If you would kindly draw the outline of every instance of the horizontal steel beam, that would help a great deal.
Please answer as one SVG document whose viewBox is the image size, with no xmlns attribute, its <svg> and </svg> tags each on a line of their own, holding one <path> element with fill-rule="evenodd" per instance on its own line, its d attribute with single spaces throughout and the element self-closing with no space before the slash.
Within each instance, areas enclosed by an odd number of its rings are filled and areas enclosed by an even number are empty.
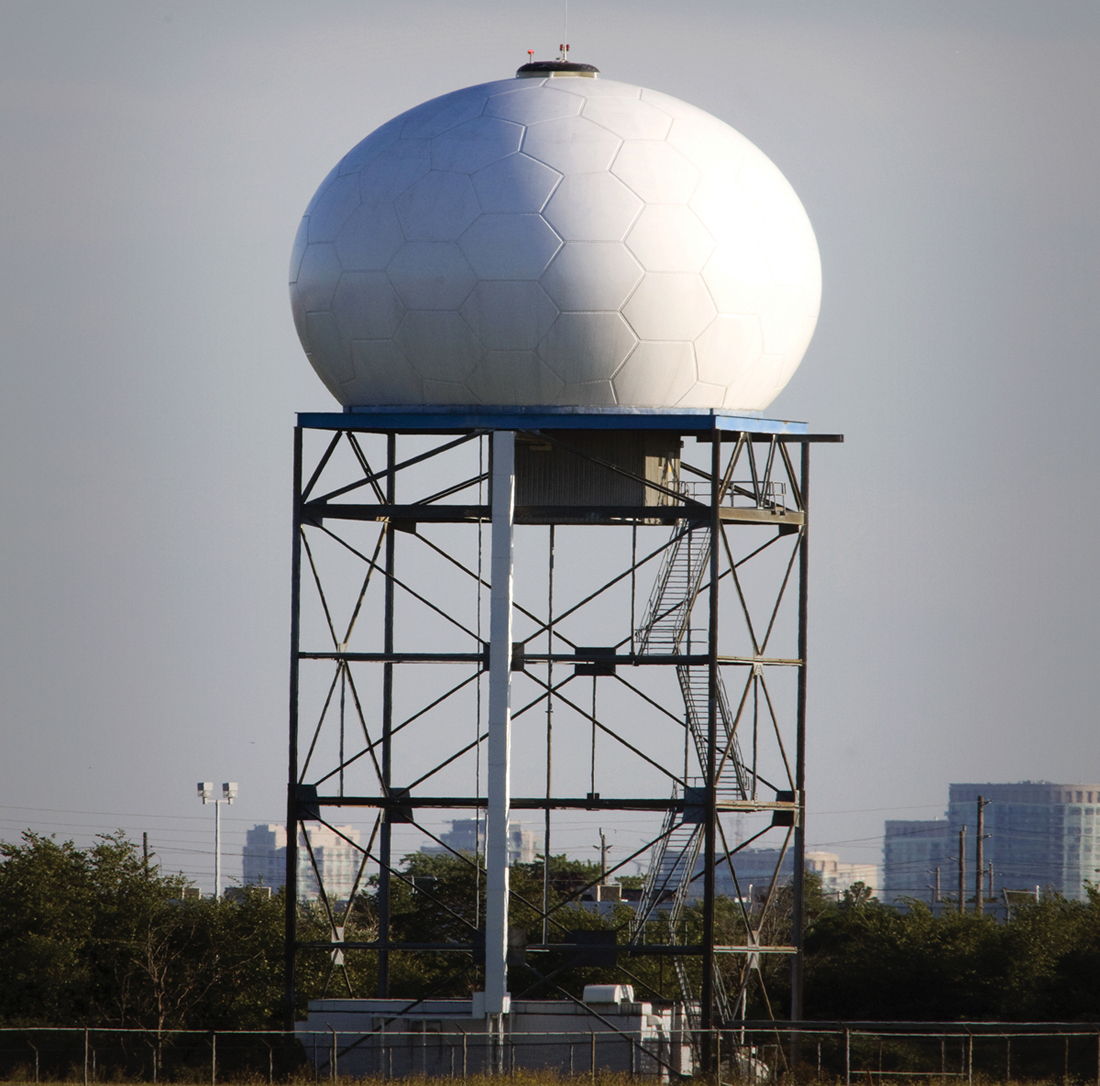
<svg viewBox="0 0 1100 1086">
<path fill-rule="evenodd" d="M 379 809 L 475 809 L 487 807 L 487 800 L 483 797 L 417 797 L 408 795 L 382 796 L 345 796 L 316 796 L 300 802 L 302 808 L 331 807 L 367 807 Z M 579 798 L 512 797 L 510 808 L 524 810 L 598 810 L 677 811 L 685 809 L 685 801 L 682 797 L 669 799 L 621 798 L 604 799 L 598 795 Z M 783 810 L 799 810 L 798 802 L 743 800 L 727 800 L 720 796 L 715 800 L 719 811 L 735 811 L 747 813 Z M 693 789 L 697 797 L 705 794 L 706 788 Z M 687 806 L 698 807 L 699 803 L 696 797 Z"/>
</svg>

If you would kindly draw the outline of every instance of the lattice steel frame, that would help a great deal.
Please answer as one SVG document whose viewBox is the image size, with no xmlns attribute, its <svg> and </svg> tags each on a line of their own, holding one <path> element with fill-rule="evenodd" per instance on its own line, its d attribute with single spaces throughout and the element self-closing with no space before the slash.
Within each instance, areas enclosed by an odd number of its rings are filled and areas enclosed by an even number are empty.
<svg viewBox="0 0 1100 1086">
<path fill-rule="evenodd" d="M 479 498 L 491 472 L 480 471 L 434 493 L 398 494 L 402 472 L 498 433 L 559 444 L 567 430 L 652 430 L 711 445 L 708 468 L 684 468 L 700 480 L 703 497 L 689 495 L 687 487 L 645 483 L 666 505 L 515 507 L 510 524 L 586 524 L 594 531 L 666 523 L 705 533 L 709 550 L 705 586 L 707 625 L 705 645 L 667 653 L 639 652 L 634 605 L 636 574 L 677 539 L 619 571 L 610 584 L 631 578 L 630 635 L 609 649 L 583 649 L 559 632 L 564 616 L 517 607 L 536 629 L 512 647 L 511 674 L 522 674 L 543 691 L 535 701 L 568 708 L 675 781 L 673 796 L 604 798 L 596 788 L 582 796 L 506 796 L 509 810 L 545 811 L 549 855 L 549 810 L 665 812 L 665 833 L 696 821 L 702 827 L 701 870 L 693 864 L 688 879 L 702 882 L 702 937 L 699 943 L 660 942 L 654 942 L 644 925 L 618 950 L 619 956 L 653 954 L 703 959 L 698 1025 L 704 1032 L 744 1015 L 746 989 L 761 953 L 789 954 L 791 962 L 791 1017 L 801 1020 L 802 879 L 804 863 L 809 457 L 811 443 L 843 440 L 838 435 L 811 435 L 801 425 L 742 418 L 714 411 L 629 412 L 610 409 L 428 410 L 378 409 L 372 412 L 300 416 L 295 432 L 289 757 L 287 818 L 286 1025 L 293 1029 L 296 955 L 299 949 L 329 949 L 335 962 L 361 949 L 378 953 L 377 996 L 389 995 L 389 955 L 397 950 L 478 953 L 479 934 L 467 917 L 470 940 L 446 944 L 398 943 L 391 938 L 388 905 L 391 881 L 401 877 L 391 856 L 391 826 L 427 809 L 484 810 L 490 799 L 475 792 L 437 797 L 413 791 L 436 771 L 462 758 L 486 736 L 451 753 L 417 782 L 397 788 L 393 779 L 395 734 L 420 717 L 394 723 L 394 677 L 406 666 L 463 665 L 471 672 L 451 693 L 489 672 L 490 644 L 395 573 L 400 535 L 415 536 L 487 587 L 485 579 L 418 533 L 418 524 L 485 525 L 494 516 L 494 504 Z M 697 746 L 699 780 L 680 779 L 571 697 L 564 689 L 576 674 L 613 674 L 657 711 L 674 720 L 682 705 L 661 705 L 616 673 L 619 669 L 668 666 L 707 669 L 706 744 Z M 372 864 L 378 884 L 378 937 L 366 943 L 344 942 L 341 922 L 314 862 L 333 938 L 325 944 L 298 941 L 298 841 L 301 824 L 345 806 L 376 809 L 375 829 L 362 852 L 357 887 Z M 777 891 L 778 863 L 758 916 L 736 880 L 737 853 L 762 834 L 732 843 L 720 816 L 728 812 L 770 813 L 794 864 L 792 938 L 781 944 L 760 943 L 759 932 Z M 772 545 L 768 542 L 737 561 L 728 534 L 743 525 L 770 528 L 793 545 L 764 636 L 754 631 L 740 566 Z M 319 532 L 338 542 L 367 569 L 345 636 L 335 626 L 309 540 Z M 409 594 L 475 639 L 470 651 L 408 651 L 395 646 L 397 594 Z M 750 767 L 751 793 L 732 798 L 718 786 L 729 763 L 745 771 L 737 737 L 749 730 L 746 706 L 753 697 L 753 751 L 760 739 L 757 717 L 760 690 L 786 773 L 782 788 L 758 775 L 755 753 Z M 747 938 L 742 946 L 716 945 L 716 873 L 724 863 L 733 875 Z M 300 679 L 306 666 L 332 668 L 332 684 L 304 757 Z M 753 651 L 736 656 L 720 653 L 723 586 L 736 593 Z M 303 581 L 322 603 L 333 646 L 301 646 Z M 768 641 L 782 605 L 796 597 L 796 656 L 767 656 Z M 336 763 L 312 770 L 313 752 L 340 687 L 340 752 Z M 767 682 L 774 669 L 796 674 L 792 719 L 778 720 Z M 747 674 L 731 729 L 723 736 L 723 674 L 741 667 Z M 344 772 L 365 757 L 373 766 L 378 788 L 369 794 L 344 794 Z M 349 651 L 352 625 L 370 618 L 381 622 L 380 651 Z M 352 678 L 357 668 L 382 669 L 379 704 L 364 707 Z M 344 750 L 345 697 L 350 690 L 365 744 L 349 757 Z M 719 954 L 738 954 L 741 964 L 738 994 L 730 1004 L 717 966 Z M 353 452 L 354 471 L 335 487 L 327 480 L 339 448 Z M 384 439 L 386 466 L 372 467 L 361 444 Z M 397 443 L 409 437 L 435 445 L 401 461 Z M 374 524 L 378 534 L 363 547 L 346 538 Z M 329 440 L 319 456 L 304 448 L 304 438 Z M 381 600 L 367 599 L 371 578 L 382 578 Z M 535 653 L 528 646 L 544 635 L 548 651 Z M 630 471 L 595 460 L 600 467 L 629 477 Z M 758 782 L 776 793 L 773 800 L 759 797 Z M 543 944 L 547 942 L 547 899 L 543 899 Z M 750 472 L 747 482 L 733 479 L 739 466 Z M 554 666 L 574 672 L 556 683 Z M 586 607 L 604 588 L 571 609 Z M 692 725 L 682 721 L 685 745 Z M 558 640 L 573 651 L 553 651 Z M 339 789 L 322 787 L 336 777 Z"/>
</svg>

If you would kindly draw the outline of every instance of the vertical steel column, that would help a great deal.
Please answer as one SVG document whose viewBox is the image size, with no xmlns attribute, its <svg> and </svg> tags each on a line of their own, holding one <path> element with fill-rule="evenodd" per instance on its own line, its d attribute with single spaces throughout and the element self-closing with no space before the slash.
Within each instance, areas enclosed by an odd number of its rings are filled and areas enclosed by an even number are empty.
<svg viewBox="0 0 1100 1086">
<path fill-rule="evenodd" d="M 799 552 L 798 597 L 798 651 L 799 667 L 797 681 L 795 783 L 797 805 L 793 838 L 792 921 L 792 942 L 796 949 L 791 961 L 791 994 L 790 1015 L 792 1021 L 801 1021 L 803 1017 L 803 954 L 805 850 L 805 773 L 807 666 L 808 632 L 807 626 L 809 553 L 808 548 L 810 466 L 808 441 L 801 444 L 800 483 L 803 521 Z M 798 1038 L 792 1033 L 791 1044 L 791 1065 L 796 1066 L 798 1062 Z"/>
<path fill-rule="evenodd" d="M 703 938 L 701 1012 L 703 1071 L 712 1070 L 712 1032 L 714 1028 L 715 910 L 715 856 L 717 841 L 717 816 L 718 654 L 719 552 L 721 544 L 719 508 L 721 477 L 721 431 L 714 429 L 712 433 L 710 513 L 708 529 L 710 536 L 708 630 L 708 686 L 707 759 L 704 767 L 705 783 Z"/>
<path fill-rule="evenodd" d="M 390 886 L 392 825 L 388 809 L 384 815 L 380 829 L 379 855 L 378 928 L 378 998 L 389 998 Z M 393 699 L 393 659 L 387 659 L 383 665 L 382 730 L 382 786 L 384 795 L 389 798 L 391 786 Z M 394 607 L 395 533 L 392 519 L 386 525 L 384 617 L 384 653 L 391 658 L 394 650 Z M 387 465 L 386 502 L 391 505 L 395 503 L 396 435 L 392 432 L 387 435 Z"/>
<path fill-rule="evenodd" d="M 508 858 L 508 822 L 510 810 L 510 708 L 512 650 L 513 539 L 515 477 L 514 458 L 515 433 L 511 431 L 494 431 L 491 439 L 491 570 L 489 704 L 487 754 L 487 820 L 486 843 L 487 868 L 485 988 L 485 1010 L 488 1015 L 500 1015 L 508 1010 L 506 962 L 507 958 L 509 873 Z"/>
<path fill-rule="evenodd" d="M 288 772 L 286 835 L 284 983 L 284 1029 L 293 1032 L 295 1020 L 295 985 L 297 894 L 297 847 L 298 825 L 297 794 L 298 762 L 298 710 L 300 626 L 301 524 L 302 481 L 302 427 L 295 427 L 293 449 L 293 485 L 291 598 Z"/>
</svg>

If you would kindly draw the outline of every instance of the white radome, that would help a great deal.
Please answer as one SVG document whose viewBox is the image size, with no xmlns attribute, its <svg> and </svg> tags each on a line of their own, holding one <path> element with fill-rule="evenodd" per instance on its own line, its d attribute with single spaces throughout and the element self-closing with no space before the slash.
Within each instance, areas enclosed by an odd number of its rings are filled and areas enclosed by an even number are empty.
<svg viewBox="0 0 1100 1086">
<path fill-rule="evenodd" d="M 465 88 L 424 103 L 386 123 L 351 150 L 324 180 L 302 218 L 291 260 L 291 299 L 296 327 L 308 357 L 327 388 L 344 406 L 465 404 L 696 407 L 757 410 L 767 407 L 797 369 L 814 331 L 820 300 L 820 260 L 812 228 L 793 188 L 762 152 L 723 121 L 668 95 L 605 79 L 517 78 Z"/>
</svg>

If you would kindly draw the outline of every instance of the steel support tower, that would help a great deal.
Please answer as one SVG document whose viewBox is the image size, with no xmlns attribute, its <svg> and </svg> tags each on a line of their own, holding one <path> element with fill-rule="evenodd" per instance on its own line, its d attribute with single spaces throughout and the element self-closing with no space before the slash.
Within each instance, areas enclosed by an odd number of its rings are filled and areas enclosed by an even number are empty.
<svg viewBox="0 0 1100 1086">
<path fill-rule="evenodd" d="M 594 961 L 592 944 L 568 927 L 568 910 L 597 885 L 577 887 L 552 904 L 550 857 L 575 847 L 578 820 L 621 811 L 636 827 L 632 845 L 615 853 L 609 876 L 641 863 L 648 869 L 639 900 L 615 914 L 617 931 L 601 957 L 637 985 L 637 959 L 660 958 L 701 1038 L 742 1018 L 773 954 L 790 960 L 789 1014 L 800 1020 L 803 880 L 810 445 L 841 437 L 810 434 L 805 426 L 698 408 L 364 408 L 300 416 L 295 432 L 286 898 L 286 1023 L 293 1028 L 298 963 L 304 954 L 326 955 L 330 979 L 352 996 L 389 997 L 395 956 L 446 953 L 467 973 L 474 1006 L 490 1017 L 508 1012 L 509 994 L 569 995 L 537 965 L 540 954 L 575 952 L 577 961 Z M 449 813 L 478 821 L 475 852 L 454 855 L 476 870 L 477 893 L 464 907 L 434 900 L 431 886 L 416 886 L 424 901 L 451 913 L 463 938 L 431 942 L 395 937 L 390 905 L 397 884 L 412 884 L 396 852 L 395 833 L 412 827 L 444 849 L 435 819 Z M 509 820 L 525 815 L 540 820 L 544 892 L 533 927 L 519 933 L 509 926 Z M 307 832 L 318 823 L 346 838 L 359 858 L 353 884 L 336 892 Z M 313 909 L 328 937 L 303 937 L 301 871 L 307 866 L 320 890 Z M 738 863 L 761 843 L 777 857 L 771 877 L 746 885 Z M 369 883 L 376 906 L 372 926 L 351 930 L 352 904 Z M 337 828 L 342 818 L 366 816 L 361 841 Z M 370 980 L 350 966 L 353 954 L 370 963 Z M 793 859 L 793 887 L 786 891 L 779 870 Z"/>
</svg>

